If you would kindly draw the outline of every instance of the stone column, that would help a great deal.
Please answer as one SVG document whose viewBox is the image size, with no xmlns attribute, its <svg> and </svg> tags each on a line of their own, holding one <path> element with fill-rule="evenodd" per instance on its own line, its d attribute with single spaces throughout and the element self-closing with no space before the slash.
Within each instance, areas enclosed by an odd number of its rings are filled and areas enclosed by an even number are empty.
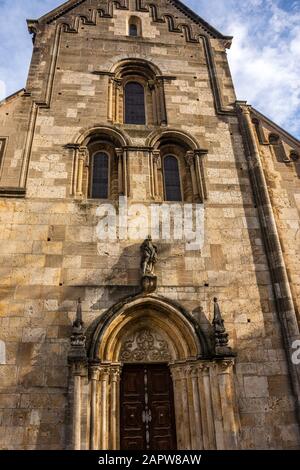
<svg viewBox="0 0 300 470">
<path fill-rule="evenodd" d="M 81 450 L 81 416 L 82 402 L 81 398 L 82 394 L 82 378 L 85 374 L 85 365 L 81 362 L 74 362 L 72 366 L 73 378 L 74 382 L 73 399 L 73 446 L 72 446 L 74 450 Z"/>
<path fill-rule="evenodd" d="M 125 148 L 123 151 L 123 180 L 124 196 L 128 197 L 129 191 L 129 183 L 128 172 L 127 155 L 127 151 Z"/>
<path fill-rule="evenodd" d="M 189 411 L 190 426 L 191 432 L 191 442 L 193 450 L 200 450 L 204 449 L 203 444 L 203 434 L 201 418 L 200 398 L 198 384 L 198 380 L 199 370 L 197 365 L 192 364 L 187 366 L 186 370 L 187 374 L 188 382 Z"/>
<path fill-rule="evenodd" d="M 219 390 L 218 369 L 215 363 L 212 363 L 209 370 L 210 386 L 211 399 L 212 403 L 213 417 L 214 427 L 215 431 L 216 447 L 217 450 L 225 450 L 224 429 L 222 406 L 220 394 Z"/>
<path fill-rule="evenodd" d="M 195 200 L 197 200 L 198 196 L 198 193 L 197 180 L 195 168 L 194 153 L 193 151 L 188 151 L 186 154 L 186 161 L 190 169 L 191 178 L 192 182 L 193 198 Z"/>
<path fill-rule="evenodd" d="M 189 400 L 187 383 L 186 370 L 186 363 L 183 364 L 176 364 L 171 367 L 171 371 L 174 385 L 175 416 L 176 420 L 177 444 L 179 450 L 192 450 L 191 433 L 189 414 Z"/>
<path fill-rule="evenodd" d="M 166 104 L 165 102 L 164 83 L 163 79 L 159 79 L 157 82 L 157 91 L 159 99 L 159 115 L 160 117 L 158 125 L 162 126 L 166 126 L 167 124 Z"/>
<path fill-rule="evenodd" d="M 154 193 L 154 197 L 156 200 L 159 196 L 158 174 L 158 169 L 162 168 L 161 167 L 161 160 L 160 151 L 158 150 L 153 150 L 152 152 L 153 172 L 153 183 Z"/>
<path fill-rule="evenodd" d="M 99 370 L 100 374 L 100 450 L 108 450 L 108 435 L 109 431 L 108 414 L 108 400 L 109 380 L 110 368 L 107 366 L 101 366 Z"/>
<path fill-rule="evenodd" d="M 152 104 L 153 117 L 153 121 L 155 125 L 159 125 L 159 111 L 157 105 L 158 105 L 157 100 L 157 96 L 155 82 L 154 80 L 149 80 L 148 85 L 151 92 Z"/>
<path fill-rule="evenodd" d="M 203 433 L 203 448 L 206 450 L 211 450 L 216 449 L 215 433 L 213 412 L 212 409 L 212 402 L 210 380 L 209 372 L 210 366 L 210 362 L 199 361 L 196 365 L 198 373 L 198 388 L 199 392 L 201 420 Z"/>
<path fill-rule="evenodd" d="M 150 195 L 153 200 L 155 196 L 154 182 L 153 165 L 153 158 L 151 150 L 148 154 L 149 168 L 150 182 L 149 180 L 150 191 Z"/>
<path fill-rule="evenodd" d="M 115 149 L 117 157 L 118 167 L 118 191 L 119 195 L 122 195 L 127 196 L 128 194 L 128 180 L 127 159 L 127 151 L 121 148 L 116 148 L 118 149 Z"/>
<path fill-rule="evenodd" d="M 108 120 L 109 122 L 113 122 L 113 114 L 114 108 L 113 104 L 114 94 L 114 80 L 113 78 L 109 78 L 109 82 L 108 103 Z"/>
<path fill-rule="evenodd" d="M 203 161 L 203 156 L 207 154 L 207 151 L 198 150 L 196 151 L 188 151 L 186 155 L 186 161 L 190 168 L 192 184 L 194 199 L 199 200 L 202 204 L 206 198 L 207 200 L 207 193 L 204 174 Z"/>
<path fill-rule="evenodd" d="M 240 424 L 237 411 L 237 407 L 234 387 L 233 378 L 233 371 L 234 359 L 225 359 L 216 364 L 218 378 L 221 407 L 223 419 L 224 443 L 224 448 L 227 450 L 235 450 L 239 448 L 238 437 L 240 428 Z"/>
<path fill-rule="evenodd" d="M 203 157 L 203 156 L 208 152 L 197 151 L 194 156 L 195 160 L 195 168 L 197 181 L 199 198 L 201 203 L 203 203 L 206 198 L 207 198 L 205 180 L 204 178 Z"/>
<path fill-rule="evenodd" d="M 116 150 L 115 148 L 117 158 L 118 168 L 118 193 L 119 195 L 123 195 L 124 194 L 124 190 L 123 179 L 124 178 L 123 171 L 124 171 L 123 166 L 123 149 L 117 148 Z"/>
<path fill-rule="evenodd" d="M 89 372 L 91 384 L 90 391 L 90 401 L 91 405 L 90 422 L 90 450 L 98 450 L 97 431 L 97 424 L 99 417 L 97 403 L 97 394 L 99 375 L 99 365 L 91 365 Z"/>
<path fill-rule="evenodd" d="M 87 147 L 80 147 L 77 151 L 77 162 L 78 160 L 77 167 L 77 177 L 76 192 L 76 196 L 78 197 L 82 197 L 83 193 L 83 181 L 84 167 L 87 163 L 88 161 L 89 153 Z"/>
<path fill-rule="evenodd" d="M 110 404 L 109 408 L 110 424 L 110 444 L 109 446 L 110 450 L 120 450 L 120 425 L 119 421 L 120 409 L 120 379 L 121 365 L 116 365 L 111 367 L 110 372 Z"/>
<path fill-rule="evenodd" d="M 114 80 L 114 88 L 115 94 L 114 92 L 115 97 L 114 106 L 114 121 L 115 123 L 119 123 L 119 119 L 120 103 L 120 91 L 122 83 L 121 80 L 115 79 Z"/>
</svg>

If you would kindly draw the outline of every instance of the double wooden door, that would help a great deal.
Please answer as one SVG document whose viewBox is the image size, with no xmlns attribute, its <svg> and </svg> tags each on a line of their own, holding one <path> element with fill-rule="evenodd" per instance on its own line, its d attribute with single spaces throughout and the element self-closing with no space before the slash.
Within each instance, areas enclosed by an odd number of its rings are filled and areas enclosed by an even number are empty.
<svg viewBox="0 0 300 470">
<path fill-rule="evenodd" d="M 176 450 L 176 439 L 174 405 L 173 396 L 173 386 L 168 365 L 147 365 L 126 365 L 123 367 L 121 380 L 120 424 L 121 438 L 121 450 Z"/>
</svg>

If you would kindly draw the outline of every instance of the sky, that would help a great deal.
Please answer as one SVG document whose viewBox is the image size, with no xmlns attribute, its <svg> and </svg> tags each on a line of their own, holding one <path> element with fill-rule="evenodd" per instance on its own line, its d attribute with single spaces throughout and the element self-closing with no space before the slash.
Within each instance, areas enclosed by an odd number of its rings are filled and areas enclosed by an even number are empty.
<svg viewBox="0 0 300 470">
<path fill-rule="evenodd" d="M 228 55 L 238 100 L 245 100 L 292 134 L 300 139 L 300 0 L 184 0 L 185 4 L 224 34 L 234 36 L 233 44 Z M 61 4 L 64 0 L 0 0 L 0 100 L 25 86 L 32 49 L 31 38 L 27 31 L 26 18 L 37 18 Z"/>
</svg>

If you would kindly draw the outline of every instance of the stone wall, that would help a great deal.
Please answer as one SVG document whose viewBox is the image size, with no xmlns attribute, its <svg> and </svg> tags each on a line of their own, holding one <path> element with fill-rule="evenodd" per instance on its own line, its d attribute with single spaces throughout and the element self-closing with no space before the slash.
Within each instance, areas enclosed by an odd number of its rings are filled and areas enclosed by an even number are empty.
<svg viewBox="0 0 300 470">
<path fill-rule="evenodd" d="M 65 146 L 76 141 L 80 133 L 96 126 L 108 125 L 108 76 L 92 72 L 108 72 L 124 58 L 140 58 L 152 62 L 165 75 L 175 77 L 165 82 L 165 96 L 169 128 L 189 133 L 208 152 L 204 162 L 208 198 L 205 204 L 205 237 L 202 251 L 187 252 L 183 243 L 159 243 L 158 293 L 177 301 L 192 313 L 200 316 L 203 329 L 209 330 L 212 319 L 213 297 L 219 298 L 232 346 L 238 353 L 235 376 L 241 423 L 241 448 L 299 448 L 299 435 L 286 361 L 257 211 L 254 205 L 244 149 L 236 115 L 218 115 L 203 43 L 187 42 L 184 34 L 169 31 L 167 25 L 151 21 L 148 12 L 135 12 L 143 21 L 143 39 L 126 38 L 126 25 L 130 12 L 115 9 L 113 18 L 99 18 L 96 25 L 79 24 L 77 33 L 57 32 L 58 20 L 41 28 L 37 35 L 27 88 L 33 97 L 18 97 L 0 107 L 0 119 L 9 142 L 4 158 L 1 186 L 18 186 L 20 155 L 29 132 L 30 159 L 24 200 L 0 199 L 1 277 L 0 339 L 6 344 L 6 365 L 0 365 L 0 448 L 5 449 L 65 449 L 69 430 L 67 356 L 71 326 L 78 298 L 82 297 L 84 318 L 87 326 L 116 302 L 139 289 L 140 240 L 101 242 L 96 237 L 98 201 L 75 200 L 72 196 L 73 153 Z M 146 151 L 133 148 L 146 146 L 149 135 L 158 129 L 154 127 L 119 126 L 131 142 L 128 158 L 130 182 L 130 202 L 150 203 L 150 176 Z M 232 108 L 235 99 L 223 42 L 212 38 L 211 46 L 214 51 L 223 103 Z M 178 22 L 190 22 L 194 32 L 198 26 L 164 0 L 160 8 L 175 13 Z M 281 222 L 293 220 L 296 212 L 289 207 L 281 210 Z M 91 1 L 76 8 L 75 13 L 86 12 L 97 2 Z M 33 127 L 32 122 L 32 100 L 38 104 Z M 298 294 L 294 259 L 290 267 Z M 71 23 L 75 17 L 73 10 L 62 19 Z M 284 175 L 281 184 L 288 185 L 292 177 Z M 294 222 L 290 228 L 292 237 L 298 232 Z M 290 245 L 290 260 L 295 255 Z"/>
</svg>

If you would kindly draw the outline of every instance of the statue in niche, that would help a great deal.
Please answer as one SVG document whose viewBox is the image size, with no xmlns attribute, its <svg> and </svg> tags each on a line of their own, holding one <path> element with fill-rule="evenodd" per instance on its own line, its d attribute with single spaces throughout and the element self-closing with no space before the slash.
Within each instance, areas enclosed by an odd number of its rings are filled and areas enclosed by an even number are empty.
<svg viewBox="0 0 300 470">
<path fill-rule="evenodd" d="M 157 262 L 157 248 L 158 247 L 153 244 L 151 236 L 149 236 L 144 242 L 141 247 L 142 257 L 141 263 L 142 275 L 145 276 L 155 276 L 154 269 L 155 265 Z"/>
</svg>

